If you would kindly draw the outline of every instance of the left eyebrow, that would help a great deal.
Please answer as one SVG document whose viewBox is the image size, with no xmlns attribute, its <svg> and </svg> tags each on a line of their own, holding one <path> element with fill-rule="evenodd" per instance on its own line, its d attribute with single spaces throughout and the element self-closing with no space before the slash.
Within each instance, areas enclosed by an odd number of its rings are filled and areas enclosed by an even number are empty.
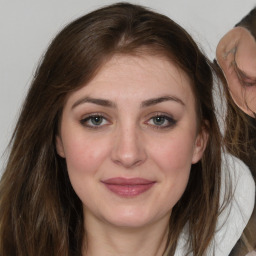
<svg viewBox="0 0 256 256">
<path fill-rule="evenodd" d="M 102 106 L 109 107 L 113 108 L 117 106 L 112 102 L 108 100 L 104 99 L 94 98 L 88 97 L 84 97 L 86 98 L 83 98 L 77 101 L 72 105 L 72 109 L 73 109 L 79 105 L 82 104 L 86 103 L 90 103 Z"/>
<path fill-rule="evenodd" d="M 180 99 L 174 96 L 164 96 L 162 97 L 154 98 L 146 100 L 141 103 L 141 107 L 144 108 L 142 107 L 147 107 L 161 103 L 167 101 L 173 101 L 178 103 L 182 105 L 183 106 L 185 106 L 185 103 Z"/>
</svg>

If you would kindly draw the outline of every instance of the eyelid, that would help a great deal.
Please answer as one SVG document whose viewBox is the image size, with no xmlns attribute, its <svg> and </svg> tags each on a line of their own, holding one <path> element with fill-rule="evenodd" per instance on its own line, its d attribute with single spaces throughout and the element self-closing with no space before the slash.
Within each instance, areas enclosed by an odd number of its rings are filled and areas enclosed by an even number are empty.
<svg viewBox="0 0 256 256">
<path fill-rule="evenodd" d="M 246 86 L 250 87 L 255 86 L 256 82 L 256 79 L 252 77 L 250 77 L 243 72 L 237 65 L 236 61 L 234 61 L 234 68 L 240 82 L 245 86 Z"/>
<path fill-rule="evenodd" d="M 149 114 L 148 114 L 145 119 L 146 119 L 143 123 L 148 126 L 154 129 L 165 129 L 172 128 L 176 125 L 177 121 L 171 114 L 162 112 L 154 112 Z M 87 128 L 92 129 L 100 129 L 113 123 L 111 122 L 110 118 L 104 113 L 100 113 L 96 112 L 94 113 L 89 113 L 83 116 L 80 120 L 81 125 Z M 163 117 L 169 123 L 164 125 L 150 124 L 150 122 L 153 118 L 157 118 L 158 117 Z M 86 123 L 89 122 L 92 117 L 100 117 L 104 119 L 106 123 L 97 125 L 91 124 Z"/>
<path fill-rule="evenodd" d="M 155 129 L 165 129 L 172 128 L 177 124 L 177 120 L 170 114 L 165 113 L 161 112 L 154 112 L 147 116 L 147 118 L 145 122 L 144 123 Z M 159 125 L 153 125 L 149 124 L 149 121 L 157 117 L 162 117 L 166 118 L 166 119 L 169 123 L 168 125 L 160 126 L 162 125 L 157 126 Z"/>
<path fill-rule="evenodd" d="M 80 119 L 80 123 L 87 128 L 94 129 L 98 129 L 102 128 L 107 125 L 111 124 L 111 122 L 107 116 L 103 113 L 90 113 L 85 115 Z M 100 117 L 107 121 L 108 123 L 109 124 L 97 125 L 89 125 L 85 123 L 90 120 L 90 119 L 94 117 Z"/>
</svg>

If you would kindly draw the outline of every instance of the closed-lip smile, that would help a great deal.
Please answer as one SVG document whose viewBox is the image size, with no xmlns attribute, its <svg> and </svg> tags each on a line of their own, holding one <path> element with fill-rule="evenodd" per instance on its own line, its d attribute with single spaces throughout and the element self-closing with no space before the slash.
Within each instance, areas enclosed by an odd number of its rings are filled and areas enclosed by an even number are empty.
<svg viewBox="0 0 256 256">
<path fill-rule="evenodd" d="M 101 181 L 110 191 L 122 197 L 134 197 L 139 195 L 145 192 L 151 188 L 156 182 L 157 181 L 154 181 L 142 178 L 130 178 L 114 177 L 116 178 L 112 178 Z"/>
</svg>

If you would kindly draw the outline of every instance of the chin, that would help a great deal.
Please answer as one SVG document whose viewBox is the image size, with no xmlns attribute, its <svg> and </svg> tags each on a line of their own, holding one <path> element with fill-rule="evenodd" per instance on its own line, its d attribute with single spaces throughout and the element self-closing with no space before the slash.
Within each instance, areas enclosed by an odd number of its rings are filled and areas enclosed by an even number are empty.
<svg viewBox="0 0 256 256">
<path fill-rule="evenodd" d="M 151 224 L 152 223 L 158 220 L 159 216 L 155 216 L 152 212 L 146 210 L 146 209 L 127 208 L 125 209 L 119 209 L 113 212 L 113 210 L 108 214 L 107 215 L 107 211 L 104 217 L 107 222 L 115 226 L 126 228 L 141 228 Z"/>
</svg>

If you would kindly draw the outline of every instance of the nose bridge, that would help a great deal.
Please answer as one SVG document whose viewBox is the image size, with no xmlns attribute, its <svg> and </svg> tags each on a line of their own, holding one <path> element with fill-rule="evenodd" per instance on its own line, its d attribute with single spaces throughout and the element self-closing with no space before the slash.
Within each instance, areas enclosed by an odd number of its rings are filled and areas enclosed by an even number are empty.
<svg viewBox="0 0 256 256">
<path fill-rule="evenodd" d="M 146 152 L 142 141 L 142 137 L 140 133 L 140 129 L 135 123 L 131 122 L 125 122 L 127 123 L 120 124 L 117 129 L 116 132 L 115 139 L 112 154 L 112 159 L 114 162 L 127 168 L 135 166 L 140 164 L 144 162 L 146 158 Z"/>
</svg>

